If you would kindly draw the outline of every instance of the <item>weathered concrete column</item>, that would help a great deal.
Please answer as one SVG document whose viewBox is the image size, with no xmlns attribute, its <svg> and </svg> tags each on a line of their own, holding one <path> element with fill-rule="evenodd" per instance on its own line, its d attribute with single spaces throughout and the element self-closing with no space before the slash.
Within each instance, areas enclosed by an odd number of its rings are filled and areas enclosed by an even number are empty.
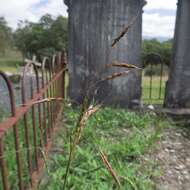
<svg viewBox="0 0 190 190">
<path fill-rule="evenodd" d="M 142 14 L 140 13 L 135 23 L 126 36 L 113 48 L 111 48 L 112 40 L 117 37 L 119 33 L 123 30 L 124 26 L 127 26 L 141 10 L 144 0 L 64 0 L 68 6 L 69 14 L 69 67 L 70 73 L 69 86 L 69 92 L 70 98 L 77 102 L 81 101 L 84 91 L 94 84 L 104 76 L 108 75 L 111 73 L 121 71 L 121 69 L 112 69 L 112 70 L 105 68 L 105 65 L 115 61 L 125 63 L 129 63 L 141 67 L 141 62 L 140 55 L 141 57 L 142 23 Z M 107 104 L 115 105 L 130 106 L 133 99 L 140 100 L 141 94 L 141 71 L 133 71 L 127 76 L 102 83 L 99 83 L 99 87 L 97 87 L 96 95 L 95 99 L 100 100 L 106 99 Z"/>
<path fill-rule="evenodd" d="M 190 108 L 190 1 L 188 0 L 179 0 L 178 2 L 178 6 L 176 22 L 175 34 L 173 48 L 173 53 L 171 62 L 169 78 L 166 89 L 165 106 L 171 108 Z"/>
</svg>

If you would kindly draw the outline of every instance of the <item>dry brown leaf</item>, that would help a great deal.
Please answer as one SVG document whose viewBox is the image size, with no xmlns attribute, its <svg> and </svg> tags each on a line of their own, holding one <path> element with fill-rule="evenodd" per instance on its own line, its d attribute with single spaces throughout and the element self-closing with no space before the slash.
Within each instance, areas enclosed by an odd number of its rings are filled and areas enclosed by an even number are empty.
<svg viewBox="0 0 190 190">
<path fill-rule="evenodd" d="M 100 155 L 103 162 L 108 171 L 111 175 L 119 187 L 121 186 L 121 184 L 119 178 L 113 169 L 106 156 L 102 151 L 100 151 Z"/>
</svg>

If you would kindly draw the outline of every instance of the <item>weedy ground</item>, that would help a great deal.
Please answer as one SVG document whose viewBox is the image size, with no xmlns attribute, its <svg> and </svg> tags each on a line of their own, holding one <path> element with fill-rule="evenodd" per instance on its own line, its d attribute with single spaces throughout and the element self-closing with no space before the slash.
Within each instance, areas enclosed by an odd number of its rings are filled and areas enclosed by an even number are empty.
<svg viewBox="0 0 190 190">
<path fill-rule="evenodd" d="M 0 55 L 0 70 L 7 72 L 16 73 L 19 71 L 19 67 L 23 64 L 23 59 L 20 52 L 13 50 L 7 50 L 5 54 L 4 55 Z"/>
<path fill-rule="evenodd" d="M 155 163 L 150 160 L 142 161 L 144 156 L 150 150 L 156 148 L 156 143 L 161 137 L 162 129 L 170 126 L 170 122 L 151 113 L 142 113 L 129 112 L 122 109 L 103 108 L 90 118 L 83 132 L 80 143 L 77 147 L 74 159 L 73 160 L 67 185 L 67 189 L 86 190 L 91 190 L 95 189 L 104 190 L 117 189 L 117 186 L 105 167 L 104 167 L 100 157 L 99 150 L 101 149 L 106 155 L 112 167 L 119 177 L 121 184 L 121 189 L 126 190 L 155 190 L 155 185 L 154 180 L 161 175 L 159 168 L 157 168 L 157 163 Z M 46 169 L 40 182 L 39 189 L 57 190 L 62 189 L 65 172 L 65 168 L 68 158 L 70 136 L 77 121 L 79 110 L 76 108 L 67 107 L 64 111 L 65 116 L 62 124 L 62 128 L 58 135 L 54 137 L 54 147 L 51 152 L 46 164 Z"/>
</svg>

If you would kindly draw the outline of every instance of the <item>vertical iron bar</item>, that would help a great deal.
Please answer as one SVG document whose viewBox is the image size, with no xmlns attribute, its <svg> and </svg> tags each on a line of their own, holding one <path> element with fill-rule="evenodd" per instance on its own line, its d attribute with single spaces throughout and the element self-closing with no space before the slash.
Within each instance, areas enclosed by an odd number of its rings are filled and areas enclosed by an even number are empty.
<svg viewBox="0 0 190 190">
<path fill-rule="evenodd" d="M 32 170 L 32 165 L 31 154 L 30 147 L 29 138 L 28 121 L 27 123 L 28 119 L 27 114 L 26 112 L 24 115 L 24 128 L 26 148 L 27 154 L 28 169 L 29 173 L 31 186 L 32 184 L 31 176 Z M 24 105 L 26 101 L 24 86 L 24 80 L 22 80 L 22 101 Z"/>
<path fill-rule="evenodd" d="M 162 94 L 162 89 L 163 75 L 163 61 L 161 61 L 161 67 L 160 80 L 160 84 L 159 95 L 159 99 L 163 99 L 161 98 Z"/>
<path fill-rule="evenodd" d="M 40 144 L 42 148 L 44 146 L 43 139 L 43 132 L 42 125 L 42 121 L 41 114 L 42 116 L 41 111 L 41 104 L 38 104 L 38 115 L 39 119 L 38 117 L 39 122 L 40 136 Z"/>
<path fill-rule="evenodd" d="M 49 134 L 51 138 L 51 132 L 53 128 L 52 112 L 52 102 L 49 101 L 48 104 L 48 110 L 49 124 L 49 131 L 50 133 Z M 50 65 L 49 74 L 49 81 L 53 80 L 52 79 L 52 73 L 51 75 L 52 72 L 52 68 L 50 63 L 49 67 Z M 50 85 L 47 91 L 47 95 L 50 99 L 52 93 L 51 92 L 51 85 Z"/>
<path fill-rule="evenodd" d="M 19 184 L 19 189 L 22 190 L 23 190 L 22 175 L 21 163 L 20 156 L 19 139 L 18 133 L 18 129 L 16 125 L 16 123 L 13 127 L 13 130 L 15 142 L 16 159 L 17 165 L 17 172 Z M 0 72 L 1 75 L 4 79 L 7 85 L 9 93 L 10 101 L 11 111 L 12 117 L 15 117 L 16 115 L 16 113 L 15 100 L 12 86 L 10 81 L 4 73 Z"/>
<path fill-rule="evenodd" d="M 43 147 L 43 133 L 42 124 L 42 120 L 41 115 L 42 117 L 41 112 L 41 104 L 38 104 L 38 122 L 39 126 L 38 126 L 40 130 L 40 146 Z M 40 86 L 39 77 L 36 72 L 36 80 L 37 90 L 38 94 L 40 90 Z M 38 100 L 40 100 L 39 98 Z"/>
<path fill-rule="evenodd" d="M 2 179 L 3 185 L 3 189 L 5 190 L 9 190 L 8 180 L 7 169 L 5 160 L 3 156 L 4 156 L 3 151 L 4 153 L 4 148 L 2 139 L 0 137 L 0 164 Z"/>
<path fill-rule="evenodd" d="M 41 108 L 41 104 L 38 104 L 38 119 L 39 123 L 40 135 L 40 144 L 42 148 L 44 146 L 43 139 L 43 135 L 42 122 L 42 115 Z"/>
<path fill-rule="evenodd" d="M 50 114 L 51 120 L 51 124 L 52 130 L 54 126 L 53 113 L 53 109 L 54 111 L 53 107 L 53 103 L 51 100 L 50 105 L 51 105 L 50 108 Z M 52 85 L 54 84 L 51 84 L 50 87 L 50 95 L 49 93 L 50 97 L 53 97 L 53 92 L 52 87 L 53 89 Z M 51 74 L 51 81 L 53 77 L 53 74 Z M 54 72 L 49 72 L 52 73 Z"/>
<path fill-rule="evenodd" d="M 27 119 L 28 121 L 27 117 L 27 113 L 25 114 L 24 115 L 24 123 L 25 137 L 26 148 L 27 154 L 28 168 L 29 172 L 30 176 L 29 174 L 30 178 L 30 182 L 32 186 L 31 174 L 32 172 L 32 168 L 31 153 L 30 148 L 29 137 L 28 124 Z"/>
<path fill-rule="evenodd" d="M 47 111 L 48 109 L 47 113 L 48 117 L 47 115 L 48 121 L 48 134 L 50 139 L 51 135 L 51 124 L 50 109 L 50 103 L 48 100 L 47 105 Z M 46 80 L 48 84 L 50 80 L 50 72 L 51 66 L 49 61 L 48 68 L 48 72 L 46 74 Z M 46 92 L 46 95 L 48 99 L 49 97 L 49 87 Z"/>
<path fill-rule="evenodd" d="M 17 164 L 18 175 L 19 183 L 19 189 L 22 190 L 24 189 L 22 181 L 22 173 L 21 164 L 20 155 L 19 140 L 18 141 L 19 137 L 18 130 L 16 123 L 13 127 L 13 128 L 15 143 L 16 156 Z"/>
<path fill-rule="evenodd" d="M 62 97 L 65 98 L 65 78 L 66 72 L 65 70 L 62 76 L 62 84 L 61 85 L 63 89 L 62 90 Z M 66 67 L 65 60 L 65 56 L 64 54 L 63 59 L 61 64 L 64 69 Z"/>
<path fill-rule="evenodd" d="M 53 116 L 53 125 L 54 127 L 55 119 L 56 105 L 56 101 L 52 101 L 53 109 L 52 118 Z M 52 85 L 52 96 L 50 97 L 55 97 L 55 80 Z M 54 77 L 54 74 L 53 75 Z"/>
<path fill-rule="evenodd" d="M 62 76 L 62 80 L 60 88 L 60 91 L 62 87 L 63 88 L 62 91 L 63 92 L 59 94 L 61 95 L 64 100 L 65 97 L 65 70 Z"/>
<path fill-rule="evenodd" d="M 44 117 L 43 122 L 44 133 L 45 141 L 45 146 L 47 143 L 47 137 L 48 139 L 47 135 L 47 131 L 46 118 L 47 117 L 46 114 L 46 104 L 44 101 L 43 106 L 43 119 Z M 46 98 L 44 94 L 43 98 Z"/>
<path fill-rule="evenodd" d="M 51 137 L 52 123 L 51 110 L 51 102 L 48 101 L 47 103 L 48 111 L 48 129 L 49 137 Z M 47 97 L 49 98 L 50 97 L 49 92 L 49 88 L 47 91 Z"/>
<path fill-rule="evenodd" d="M 46 118 L 46 102 L 44 102 L 43 105 L 43 123 L 44 135 L 45 139 L 44 137 L 45 143 L 46 146 L 47 142 L 47 133 Z M 45 68 L 46 67 L 42 68 L 42 86 L 44 89 L 45 84 L 45 80 L 44 75 Z M 47 98 L 46 97 L 46 93 L 43 94 L 43 99 Z"/>
<path fill-rule="evenodd" d="M 39 170 L 38 159 L 38 153 L 37 140 L 37 136 L 36 125 L 36 121 L 35 108 L 33 104 L 32 106 L 32 119 L 33 133 L 33 137 L 34 149 L 35 163 L 37 171 Z M 31 84 L 31 99 L 33 99 L 33 83 L 31 78 L 30 82 L 31 80 L 30 86 Z"/>
<path fill-rule="evenodd" d="M 150 83 L 150 88 L 149 95 L 149 99 L 152 100 L 152 86 L 153 74 L 152 75 L 153 66 L 151 62 L 151 70 Z"/>
</svg>

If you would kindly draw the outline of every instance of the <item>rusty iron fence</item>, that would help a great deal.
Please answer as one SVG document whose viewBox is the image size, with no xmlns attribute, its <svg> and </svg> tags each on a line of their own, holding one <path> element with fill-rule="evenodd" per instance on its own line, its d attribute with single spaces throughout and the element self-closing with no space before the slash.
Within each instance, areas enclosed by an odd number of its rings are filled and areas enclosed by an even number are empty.
<svg viewBox="0 0 190 190">
<path fill-rule="evenodd" d="M 40 174 L 41 173 L 45 163 L 45 158 L 50 148 L 52 143 L 51 139 L 52 135 L 56 130 L 56 122 L 60 113 L 61 113 L 62 107 L 59 100 L 64 99 L 65 93 L 65 83 L 66 61 L 66 57 L 65 53 L 60 53 L 50 58 L 44 58 L 43 63 L 38 63 L 34 60 L 25 60 L 26 65 L 24 67 L 21 79 L 21 99 L 22 103 L 20 105 L 16 105 L 14 94 L 13 86 L 6 74 L 0 71 L 0 78 L 2 78 L 6 84 L 8 91 L 8 95 L 10 103 L 10 116 L 3 120 L 0 124 L 0 168 L 1 172 L 0 185 L 0 189 L 6 190 L 13 189 L 17 189 L 22 190 L 35 188 Z"/>
<path fill-rule="evenodd" d="M 163 102 L 165 94 L 165 88 L 166 82 L 168 78 L 168 68 L 164 63 L 160 55 L 155 53 L 151 53 L 147 55 L 147 58 L 144 64 L 145 64 L 145 67 L 143 72 L 142 83 L 142 98 L 145 103 L 162 104 L 163 104 Z"/>
</svg>

